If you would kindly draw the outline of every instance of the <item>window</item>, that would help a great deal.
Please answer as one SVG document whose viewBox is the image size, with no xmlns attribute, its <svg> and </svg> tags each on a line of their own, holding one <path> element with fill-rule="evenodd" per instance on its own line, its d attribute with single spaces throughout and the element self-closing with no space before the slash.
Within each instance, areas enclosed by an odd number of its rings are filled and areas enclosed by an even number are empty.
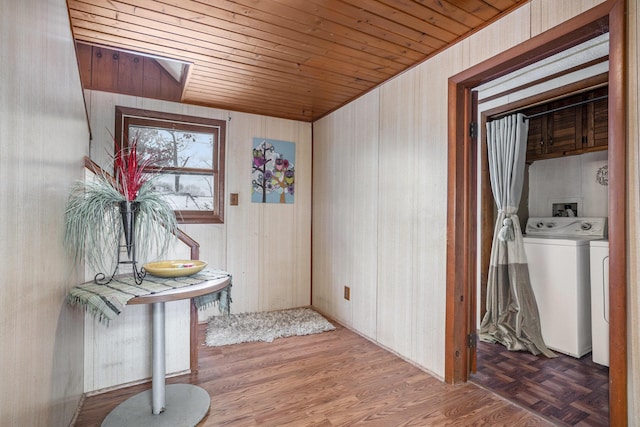
<svg viewBox="0 0 640 427">
<path fill-rule="evenodd" d="M 166 194 L 175 206 L 177 222 L 182 223 L 224 223 L 224 160 L 226 125 L 224 120 L 209 119 L 136 109 L 117 106 L 115 130 L 116 134 L 116 151 L 123 147 L 127 147 L 129 141 L 137 140 L 137 151 L 141 154 L 152 152 L 160 155 L 161 160 L 157 165 L 160 169 L 160 176 L 157 181 L 158 189 Z"/>
</svg>

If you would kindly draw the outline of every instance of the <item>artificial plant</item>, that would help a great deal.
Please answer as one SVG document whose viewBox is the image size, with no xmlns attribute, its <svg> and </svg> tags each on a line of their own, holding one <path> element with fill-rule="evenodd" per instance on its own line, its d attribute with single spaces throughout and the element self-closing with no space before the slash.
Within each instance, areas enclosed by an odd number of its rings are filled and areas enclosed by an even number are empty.
<svg viewBox="0 0 640 427">
<path fill-rule="evenodd" d="M 125 147 L 117 151 L 114 157 L 115 178 L 103 172 L 96 175 L 92 179 L 75 182 L 69 195 L 65 215 L 64 244 L 76 262 L 83 260 L 93 269 L 100 272 L 109 272 L 114 270 L 114 261 L 119 258 L 119 252 L 122 248 L 121 239 L 124 230 L 120 206 L 124 202 L 132 202 L 136 204 L 135 249 L 138 259 L 148 259 L 165 253 L 170 247 L 177 227 L 174 209 L 160 192 L 155 190 L 154 181 L 158 174 L 158 168 L 149 168 L 161 160 L 157 157 L 138 158 L 137 140 L 133 140 Z M 126 249 L 130 256 L 130 246 Z"/>
</svg>

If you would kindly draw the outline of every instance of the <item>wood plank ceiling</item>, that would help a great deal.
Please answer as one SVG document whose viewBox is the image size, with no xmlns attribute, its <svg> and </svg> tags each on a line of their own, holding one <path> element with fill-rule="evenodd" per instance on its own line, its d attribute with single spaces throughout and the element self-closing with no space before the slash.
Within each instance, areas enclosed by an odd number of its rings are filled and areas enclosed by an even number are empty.
<svg viewBox="0 0 640 427">
<path fill-rule="evenodd" d="M 107 48 L 125 53 L 172 59 L 188 64 L 185 75 L 177 80 L 181 87 L 177 101 L 232 110 L 305 121 L 314 121 L 416 64 L 426 59 L 529 0 L 195 0 L 67 0 L 74 36 L 79 46 L 89 46 L 95 55 L 97 48 Z M 85 88 L 91 86 L 91 57 L 79 60 Z"/>
</svg>

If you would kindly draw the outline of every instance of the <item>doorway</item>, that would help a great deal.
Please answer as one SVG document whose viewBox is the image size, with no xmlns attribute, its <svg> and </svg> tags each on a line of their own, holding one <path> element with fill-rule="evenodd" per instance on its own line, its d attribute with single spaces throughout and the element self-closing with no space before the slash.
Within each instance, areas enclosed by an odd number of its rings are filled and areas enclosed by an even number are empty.
<svg viewBox="0 0 640 427">
<path fill-rule="evenodd" d="M 468 124 L 472 121 L 471 100 L 471 89 L 475 87 L 585 41 L 601 33 L 605 29 L 610 30 L 609 115 L 609 142 L 608 161 L 609 165 L 610 317 L 610 348 L 625 349 L 610 353 L 610 389 L 609 404 L 611 425 L 627 426 L 626 280 L 626 151 L 625 95 L 624 90 L 626 27 L 624 0 L 609 0 L 583 14 L 459 74 L 449 79 L 449 151 L 447 249 L 447 300 L 445 358 L 445 380 L 451 383 L 467 381 L 475 368 L 476 356 L 474 347 L 468 345 L 475 327 L 476 251 L 474 238 L 477 234 L 478 221 L 475 215 L 477 209 L 475 161 L 477 157 L 476 146 L 468 130 Z"/>
<path fill-rule="evenodd" d="M 593 146 L 595 132 L 587 127 L 594 125 L 586 117 L 595 112 L 594 104 L 570 107 L 576 99 L 593 99 L 595 95 L 606 94 L 607 75 L 601 72 L 607 69 L 608 33 L 548 60 L 554 69 L 560 60 L 573 66 L 566 69 L 575 71 L 584 59 L 588 65 L 600 60 L 597 67 L 583 67 L 570 84 L 560 87 L 557 80 L 540 78 L 535 91 L 520 90 L 513 75 L 505 76 L 477 89 L 480 114 L 477 143 L 480 148 L 478 202 L 483 220 L 478 227 L 482 237 L 478 241 L 478 325 L 484 314 L 491 243 L 497 214 L 489 177 L 485 123 L 516 112 L 531 116 L 542 111 L 556 111 L 556 105 L 567 105 L 558 118 L 548 120 L 564 131 L 573 125 L 574 134 L 560 134 L 573 144 L 559 142 L 540 148 L 540 125 L 534 125 L 529 139 L 523 195 L 518 213 L 524 233 L 528 217 L 552 217 L 552 207 L 548 202 L 555 195 L 573 194 L 581 209 L 573 208 L 579 217 L 607 217 L 607 189 L 591 179 L 594 165 L 607 161 L 606 145 Z M 589 283 L 568 280 L 565 287 L 555 288 L 564 295 L 568 291 L 577 303 L 563 306 L 558 312 L 554 300 L 537 301 L 540 312 L 554 308 L 553 332 L 549 330 L 549 317 L 544 317 L 543 336 L 548 333 L 553 339 L 545 338 L 546 344 L 554 350 L 562 349 L 575 357 L 556 352 L 558 357 L 552 359 L 522 351 L 510 351 L 500 344 L 476 341 L 476 370 L 470 377 L 471 381 L 523 407 L 527 407 L 546 418 L 563 425 L 587 424 L 597 426 L 608 426 L 609 407 L 608 402 L 609 369 L 594 362 L 584 340 L 585 324 L 579 317 L 585 302 L 578 303 L 585 292 L 590 293 Z M 561 241 L 566 245 L 559 252 L 556 244 L 544 247 L 544 261 L 551 261 L 545 253 L 555 247 L 554 255 L 584 256 L 583 244 Z M 538 281 L 548 273 L 535 264 L 541 254 L 538 250 L 538 257 L 529 260 L 532 274 Z M 534 81 L 523 69 L 517 73 L 521 82 Z M 531 67 L 540 77 L 546 64 L 537 64 Z M 562 119 L 571 119 L 582 118 L 564 126 Z M 598 101 L 598 108 L 606 109 L 607 101 Z M 487 98 L 499 90 L 505 95 Z M 533 98 L 517 95 L 536 92 Z M 560 81 L 567 83 L 572 76 L 563 76 Z M 562 156 L 551 150 L 562 147 Z M 608 115 L 604 112 L 602 120 L 606 126 Z M 531 181 L 531 199 L 526 195 Z M 580 52 L 580 59 L 573 58 L 574 52 Z M 588 141 L 580 137 L 588 134 Z M 584 55 L 590 49 L 593 55 Z M 532 247 L 542 248 L 538 243 Z M 606 129 L 603 133 L 606 143 Z"/>
</svg>

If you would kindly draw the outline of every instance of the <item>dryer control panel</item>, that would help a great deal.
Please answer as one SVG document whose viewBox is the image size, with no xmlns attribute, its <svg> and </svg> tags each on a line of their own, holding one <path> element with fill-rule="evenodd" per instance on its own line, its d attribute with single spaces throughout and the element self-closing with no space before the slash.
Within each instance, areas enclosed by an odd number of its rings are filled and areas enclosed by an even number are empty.
<svg viewBox="0 0 640 427">
<path fill-rule="evenodd" d="M 530 217 L 527 222 L 525 230 L 526 236 L 534 237 L 580 238 L 589 239 L 601 239 L 607 237 L 607 217 Z"/>
</svg>

